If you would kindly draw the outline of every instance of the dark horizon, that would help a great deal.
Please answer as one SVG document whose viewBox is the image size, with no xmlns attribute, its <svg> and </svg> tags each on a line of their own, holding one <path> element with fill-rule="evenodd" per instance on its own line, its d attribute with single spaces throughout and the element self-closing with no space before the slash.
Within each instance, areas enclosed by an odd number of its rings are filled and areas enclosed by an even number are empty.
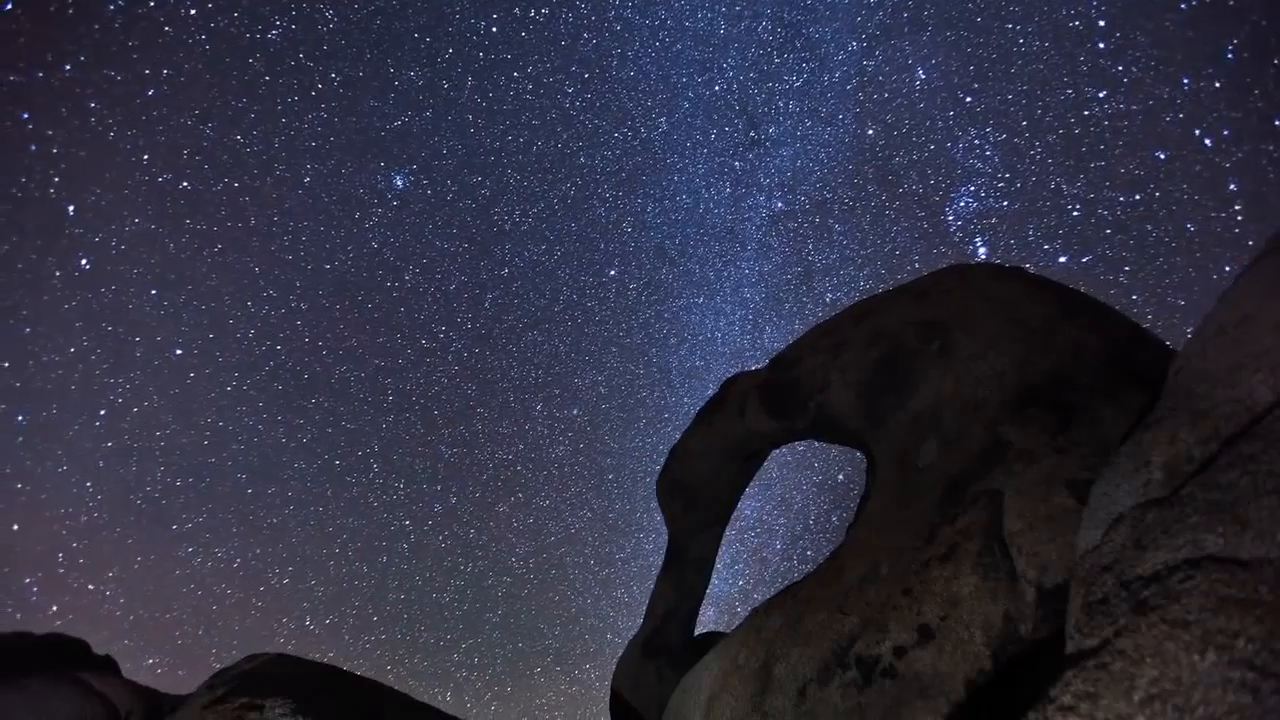
<svg viewBox="0 0 1280 720">
<path fill-rule="evenodd" d="M 256 4 L 14 2 L 0 4 L 0 132 L 5 200 L 0 201 L 0 467 L 0 628 L 70 632 L 117 658 L 128 677 L 170 691 L 189 691 L 216 668 L 249 653 L 278 649 L 342 665 L 466 718 L 603 717 L 612 665 L 637 625 L 664 545 L 653 485 L 666 450 L 721 380 L 764 361 L 808 327 L 857 300 L 948 264 L 986 260 L 1025 267 L 1100 297 L 1178 346 L 1236 271 L 1280 225 L 1280 31 L 1274 0 L 1014 3 L 1007 0 L 765 3 L 748 9 L 665 1 L 533 6 L 499 3 L 313 5 L 278 11 Z M 806 443 L 776 452 L 744 499 L 726 540 L 699 628 L 729 629 L 762 600 L 812 568 L 843 536 L 861 490 L 862 460 L 852 451 Z"/>
</svg>

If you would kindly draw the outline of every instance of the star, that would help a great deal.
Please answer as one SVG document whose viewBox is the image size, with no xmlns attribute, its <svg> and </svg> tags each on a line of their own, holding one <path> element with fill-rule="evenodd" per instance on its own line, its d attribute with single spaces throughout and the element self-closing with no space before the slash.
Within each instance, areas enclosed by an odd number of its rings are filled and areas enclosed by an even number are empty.
<svg viewBox="0 0 1280 720">
<path fill-rule="evenodd" d="M 139 681 L 182 693 L 239 656 L 276 649 L 340 664 L 467 718 L 604 718 L 612 665 L 640 619 L 666 539 L 653 485 L 669 446 L 725 377 L 762 363 L 811 325 L 876 292 L 955 262 L 1004 262 L 1045 274 L 1109 302 L 1177 346 L 1280 218 L 1276 149 L 1280 144 L 1280 106 L 1258 89 L 1280 87 L 1270 0 L 1152 6 L 1109 0 L 1044 7 L 1001 0 L 974 7 L 946 0 L 729 4 L 654 1 L 512 7 L 403 3 L 267 4 L 233 0 L 197 9 L 188 3 L 4 4 L 10 58 L 0 88 L 15 155 L 2 179 L 7 214 L 0 275 L 13 328 L 0 353 L 0 408 L 11 420 L 0 454 L 21 482 L 0 483 L 0 515 L 18 548 L 0 567 L 13 610 L 1 625 L 82 635 Z M 844 536 L 860 495 L 865 466 L 856 452 L 809 442 L 776 451 L 746 494 L 728 531 L 698 628 L 731 630 L 753 607 L 816 566 Z"/>
</svg>

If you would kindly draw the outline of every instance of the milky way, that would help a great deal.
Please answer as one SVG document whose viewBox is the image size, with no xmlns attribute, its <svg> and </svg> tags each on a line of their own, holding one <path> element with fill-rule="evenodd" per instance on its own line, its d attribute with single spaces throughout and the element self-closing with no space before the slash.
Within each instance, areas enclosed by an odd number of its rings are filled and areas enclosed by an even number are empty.
<svg viewBox="0 0 1280 720">
<path fill-rule="evenodd" d="M 215 668 L 251 651 L 282 650 L 339 663 L 469 718 L 601 717 L 611 665 L 637 624 L 665 541 L 652 487 L 667 448 L 722 378 L 762 362 L 815 321 L 862 297 L 951 262 L 985 260 L 1022 265 L 1095 294 L 1178 344 L 1257 242 L 1280 225 L 1280 25 L 1274 0 L 913 1 L 476 3 L 14 2 L 0 15 L 0 626 L 81 634 L 142 682 L 186 692 Z M 848 451 L 808 444 L 782 450 L 767 465 L 733 522 L 701 623 L 728 629 L 758 602 L 814 566 L 843 534 L 861 488 L 860 458 Z"/>
</svg>

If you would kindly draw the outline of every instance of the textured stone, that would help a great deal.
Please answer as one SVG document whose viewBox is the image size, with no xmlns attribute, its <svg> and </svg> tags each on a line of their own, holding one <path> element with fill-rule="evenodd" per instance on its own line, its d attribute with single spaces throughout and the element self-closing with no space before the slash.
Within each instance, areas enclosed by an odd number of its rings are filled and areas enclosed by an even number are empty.
<svg viewBox="0 0 1280 720">
<path fill-rule="evenodd" d="M 1080 557 L 1073 577 L 1067 639 L 1072 664 L 1034 716 L 1041 718 L 1108 718 L 1121 717 L 1246 718 L 1280 717 L 1280 238 L 1277 234 L 1235 280 L 1195 331 L 1175 363 L 1156 407 L 1117 454 L 1095 485 L 1077 543 Z"/>
<path fill-rule="evenodd" d="M 1233 436 L 1276 406 L 1280 393 L 1280 233 L 1276 234 L 1223 294 L 1181 350 L 1155 408 L 1109 466 L 1106 479 L 1096 486 L 1081 524 L 1077 551 L 1081 556 L 1098 545 L 1104 533 L 1117 517 L 1144 501 L 1168 496 L 1211 458 Z"/>
<path fill-rule="evenodd" d="M 804 333 L 763 368 L 734 375 L 707 402 L 672 449 L 658 479 L 658 499 L 668 530 L 668 546 L 640 628 L 624 651 L 614 675 L 610 705 L 615 720 L 671 718 L 840 717 L 941 717 L 999 664 L 1061 640 L 1068 577 L 1080 515 L 1093 477 L 1154 399 L 1172 352 L 1148 332 L 1106 305 L 1050 280 L 1014 268 L 986 264 L 952 266 L 862 301 Z M 726 527 L 747 485 L 773 449 L 808 438 L 861 450 L 868 462 L 867 491 L 844 543 L 810 574 L 766 602 L 686 673 L 693 631 Z"/>
</svg>

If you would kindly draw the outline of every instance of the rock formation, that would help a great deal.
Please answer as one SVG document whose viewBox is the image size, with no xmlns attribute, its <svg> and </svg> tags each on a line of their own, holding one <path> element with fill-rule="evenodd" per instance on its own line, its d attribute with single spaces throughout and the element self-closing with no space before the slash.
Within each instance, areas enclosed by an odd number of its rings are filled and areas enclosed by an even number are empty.
<svg viewBox="0 0 1280 720">
<path fill-rule="evenodd" d="M 118 720 L 122 718 L 161 718 L 175 706 L 179 698 L 142 685 L 123 677 L 119 665 L 111 656 L 98 654 L 82 639 L 59 633 L 0 632 L 0 707 L 6 720 Z"/>
<path fill-rule="evenodd" d="M 453 716 L 376 681 L 327 664 L 283 654 L 254 654 L 218 671 L 189 696 L 167 694 L 122 677 L 118 664 L 109 656 L 95 654 L 87 642 L 64 634 L 0 633 L 0 716 L 7 720 L 343 720 L 354 718 L 377 718 L 387 720 L 458 720 Z"/>
<path fill-rule="evenodd" d="M 1280 237 L 1277 233 L 1223 294 L 1176 359 L 1157 405 L 1104 470 L 1090 498 L 1077 543 L 1079 559 L 1073 576 L 1067 638 L 1069 668 L 1034 717 L 1064 719 L 1136 717 L 1203 718 L 1280 718 Z"/>
<path fill-rule="evenodd" d="M 641 624 L 618 661 L 610 694 L 614 720 L 771 717 L 943 717 L 996 669 L 1017 656 L 1019 666 L 1051 674 L 1061 653 L 1068 576 L 1074 559 L 1074 540 L 1090 485 L 1102 466 L 1155 399 L 1173 354 L 1163 342 L 1110 307 L 1075 290 L 1017 268 L 985 264 L 951 266 L 857 303 L 799 337 L 762 368 L 734 375 L 706 403 L 670 452 L 657 481 L 658 501 L 669 533 L 666 552 Z M 687 673 L 696 622 L 726 527 L 747 486 L 773 449 L 809 438 L 854 448 L 865 455 L 869 472 L 862 502 L 844 542 L 814 571 L 761 605 Z"/>
<path fill-rule="evenodd" d="M 382 720 L 458 720 L 454 717 L 383 684 L 331 665 L 285 654 L 255 654 L 213 673 L 167 720 L 346 720 L 356 718 L 378 718 Z"/>
</svg>

